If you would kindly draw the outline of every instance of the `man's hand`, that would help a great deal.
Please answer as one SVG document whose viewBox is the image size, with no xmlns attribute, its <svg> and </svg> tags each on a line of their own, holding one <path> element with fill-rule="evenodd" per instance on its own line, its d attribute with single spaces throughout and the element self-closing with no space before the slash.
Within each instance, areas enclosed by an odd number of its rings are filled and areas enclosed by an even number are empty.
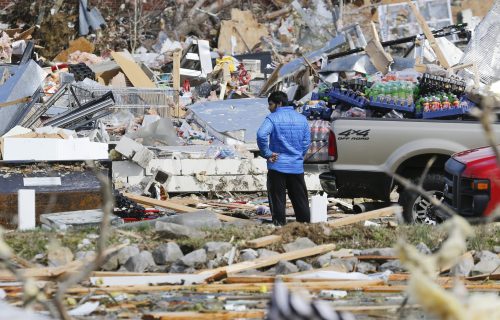
<svg viewBox="0 0 500 320">
<path fill-rule="evenodd" d="M 277 153 L 272 153 L 271 157 L 267 160 L 272 163 L 273 163 L 277 161 L 278 159 L 279 154 Z"/>
</svg>

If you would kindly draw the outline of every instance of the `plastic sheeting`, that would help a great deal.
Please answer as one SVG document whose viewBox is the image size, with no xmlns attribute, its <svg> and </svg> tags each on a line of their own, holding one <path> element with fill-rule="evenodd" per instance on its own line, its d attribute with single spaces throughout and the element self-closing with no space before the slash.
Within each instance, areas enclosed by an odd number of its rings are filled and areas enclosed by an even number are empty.
<svg viewBox="0 0 500 320">
<path fill-rule="evenodd" d="M 240 142 L 249 143 L 255 143 L 257 130 L 262 122 L 269 113 L 268 108 L 268 103 L 266 98 L 250 98 L 248 99 L 232 99 L 220 101 L 204 102 L 196 103 L 188 107 L 192 113 L 193 119 L 211 135 L 217 139 L 225 143 L 236 143 Z"/>
<path fill-rule="evenodd" d="M 460 63 L 461 64 L 476 63 L 480 76 L 480 81 L 484 83 L 489 84 L 497 78 L 500 78 L 500 1 L 497 0 L 488 13 L 474 31 L 473 35 L 467 47 L 464 51 L 464 55 Z M 458 74 L 465 78 L 472 79 L 474 75 L 466 71 L 462 71 Z"/>
</svg>

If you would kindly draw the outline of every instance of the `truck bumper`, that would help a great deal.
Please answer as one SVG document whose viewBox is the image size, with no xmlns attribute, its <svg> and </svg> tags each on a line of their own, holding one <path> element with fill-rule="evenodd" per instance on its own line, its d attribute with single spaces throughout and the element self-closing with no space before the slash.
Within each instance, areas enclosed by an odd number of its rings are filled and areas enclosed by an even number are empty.
<svg viewBox="0 0 500 320">
<path fill-rule="evenodd" d="M 320 183 L 322 188 L 328 195 L 332 196 L 336 196 L 338 192 L 335 176 L 332 172 L 324 172 L 319 175 Z"/>
<path fill-rule="evenodd" d="M 392 179 L 386 174 L 382 172 L 350 171 L 335 170 L 335 171 L 321 173 L 319 177 L 321 185 L 324 191 L 330 195 L 343 198 L 370 198 L 376 200 L 389 201 L 389 197 L 391 189 Z"/>
</svg>

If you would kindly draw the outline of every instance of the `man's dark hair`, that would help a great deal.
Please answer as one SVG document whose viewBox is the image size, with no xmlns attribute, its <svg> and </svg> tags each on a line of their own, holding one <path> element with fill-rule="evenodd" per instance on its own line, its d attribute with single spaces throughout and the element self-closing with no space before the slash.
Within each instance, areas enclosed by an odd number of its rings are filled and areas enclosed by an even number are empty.
<svg viewBox="0 0 500 320">
<path fill-rule="evenodd" d="M 288 97 L 284 92 L 280 91 L 275 91 L 270 94 L 268 98 L 268 102 L 272 102 L 278 105 L 279 104 L 281 103 L 282 106 L 286 106 L 289 104 Z"/>
</svg>

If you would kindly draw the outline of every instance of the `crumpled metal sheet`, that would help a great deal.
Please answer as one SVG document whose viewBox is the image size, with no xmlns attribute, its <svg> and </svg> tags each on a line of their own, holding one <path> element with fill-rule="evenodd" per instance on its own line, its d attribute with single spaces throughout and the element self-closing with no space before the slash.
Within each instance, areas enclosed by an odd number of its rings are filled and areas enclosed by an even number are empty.
<svg viewBox="0 0 500 320">
<path fill-rule="evenodd" d="M 360 73 L 371 74 L 378 72 L 378 71 L 375 67 L 370 60 L 369 56 L 365 54 L 355 54 L 347 56 L 338 58 L 333 60 L 320 70 L 321 73 L 334 72 L 351 72 L 355 71 Z M 415 59 L 409 58 L 393 57 L 394 62 L 391 66 L 391 71 L 398 71 L 414 67 Z"/>
<path fill-rule="evenodd" d="M 273 87 L 284 79 L 290 77 L 294 75 L 300 71 L 305 69 L 308 63 L 302 58 L 298 58 L 293 60 L 286 64 L 280 66 L 279 69 L 275 70 L 261 89 L 258 96 L 266 95 Z M 335 49 L 347 41 L 343 33 L 333 38 L 322 48 L 316 51 L 311 52 L 305 55 L 305 56 L 310 63 L 313 63 L 319 60 L 323 55 L 332 53 Z"/>
<path fill-rule="evenodd" d="M 464 55 L 460 62 L 461 64 L 476 63 L 480 77 L 480 81 L 488 85 L 497 78 L 500 78 L 500 1 L 497 0 L 487 14 L 476 28 L 470 41 L 467 47 L 464 51 Z M 469 79 L 473 79 L 473 74 L 464 71 L 459 72 L 460 76 Z"/>
<path fill-rule="evenodd" d="M 343 44 L 346 40 L 344 34 L 340 34 L 332 39 L 322 48 L 316 51 L 311 52 L 306 55 L 305 56 L 309 62 L 313 63 L 317 61 L 325 54 L 329 54 L 339 46 Z M 289 75 L 292 75 L 305 68 L 307 64 L 303 58 L 297 58 L 282 66 L 279 71 L 279 77 L 285 77 Z"/>
<path fill-rule="evenodd" d="M 232 99 L 220 101 L 216 101 L 198 102 L 188 107 L 192 113 L 193 119 L 211 135 L 225 143 L 233 143 L 238 141 L 246 143 L 255 143 L 257 131 L 265 117 L 269 114 L 268 107 L 268 103 L 266 98 L 249 98 L 245 99 Z M 243 129 L 245 134 L 240 134 Z"/>
<path fill-rule="evenodd" d="M 29 62 L 19 65 L 9 65 L 4 67 L 9 69 L 11 76 L 3 85 L 0 85 L 0 103 L 8 102 L 27 97 L 32 97 L 41 86 L 46 74 L 44 70 L 34 61 L 30 60 Z M 33 104 L 21 103 L 0 108 L 0 135 L 2 135 L 15 126 L 20 119 L 22 115 L 30 111 L 25 109 L 32 107 Z"/>
</svg>

